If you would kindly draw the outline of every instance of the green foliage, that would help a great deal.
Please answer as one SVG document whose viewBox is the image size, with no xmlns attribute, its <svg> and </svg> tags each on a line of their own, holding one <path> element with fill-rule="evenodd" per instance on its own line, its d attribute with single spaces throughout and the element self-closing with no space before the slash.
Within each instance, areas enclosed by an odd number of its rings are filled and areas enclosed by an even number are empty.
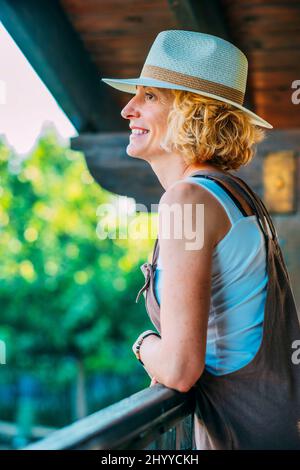
<svg viewBox="0 0 300 470">
<path fill-rule="evenodd" d="M 1 259 L 0 282 L 1 323 L 0 336 L 7 344 L 7 364 L 1 368 L 1 372 L 14 370 L 32 372 L 53 385 L 67 382 L 75 378 L 77 360 L 82 361 L 86 372 L 111 371 L 126 375 L 139 367 L 131 350 L 131 346 L 140 332 L 152 326 L 145 311 L 143 298 L 135 305 L 135 296 L 145 280 L 139 268 L 150 253 L 155 240 L 109 239 L 101 240 L 97 234 L 98 223 L 97 208 L 100 204 L 116 202 L 118 198 L 100 187 L 89 174 L 82 154 L 61 146 L 54 132 L 47 131 L 41 138 L 30 156 L 20 164 L 17 157 L 4 143 L 0 143 L 0 253 Z M 147 224 L 147 215 L 139 215 L 141 224 Z M 117 221 L 109 221 L 112 228 Z"/>
</svg>

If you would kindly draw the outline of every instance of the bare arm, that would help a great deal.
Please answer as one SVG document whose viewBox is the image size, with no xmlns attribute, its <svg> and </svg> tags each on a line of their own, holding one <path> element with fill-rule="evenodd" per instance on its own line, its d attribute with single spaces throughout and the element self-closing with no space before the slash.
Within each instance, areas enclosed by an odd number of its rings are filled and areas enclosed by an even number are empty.
<svg viewBox="0 0 300 470">
<path fill-rule="evenodd" d="M 143 342 L 140 353 L 146 368 L 157 381 L 169 387 L 184 392 L 189 390 L 203 373 L 205 359 L 208 317 L 211 293 L 211 271 L 213 250 L 217 240 L 218 232 L 218 218 L 221 214 L 216 210 L 216 201 L 209 193 L 197 185 L 181 182 L 168 190 L 160 200 L 160 220 L 159 227 L 160 255 L 163 268 L 163 281 L 161 299 L 161 339 L 153 336 L 147 337 Z M 174 227 L 171 223 L 170 240 L 163 236 L 163 225 L 160 221 L 165 220 L 166 213 L 162 207 L 170 207 L 176 202 L 183 210 L 186 204 L 190 204 L 192 211 L 192 230 L 203 231 L 203 245 L 193 249 L 186 249 L 191 240 L 186 235 L 184 229 L 182 238 L 176 239 L 174 235 Z M 197 204 L 204 204 L 204 218 L 198 223 L 196 210 Z"/>
</svg>

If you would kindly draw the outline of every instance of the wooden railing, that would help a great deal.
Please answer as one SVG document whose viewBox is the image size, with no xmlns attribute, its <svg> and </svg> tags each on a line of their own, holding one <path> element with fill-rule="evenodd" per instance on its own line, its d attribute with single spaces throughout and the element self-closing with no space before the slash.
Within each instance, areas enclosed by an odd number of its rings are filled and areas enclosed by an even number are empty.
<svg viewBox="0 0 300 470">
<path fill-rule="evenodd" d="M 194 446 L 192 429 L 193 425 L 194 397 L 193 387 L 188 393 L 182 393 L 166 387 L 161 384 L 156 384 L 86 417 L 51 434 L 47 437 L 26 447 L 25 450 L 56 450 L 79 449 L 112 450 L 134 449 L 194 450 Z"/>
</svg>

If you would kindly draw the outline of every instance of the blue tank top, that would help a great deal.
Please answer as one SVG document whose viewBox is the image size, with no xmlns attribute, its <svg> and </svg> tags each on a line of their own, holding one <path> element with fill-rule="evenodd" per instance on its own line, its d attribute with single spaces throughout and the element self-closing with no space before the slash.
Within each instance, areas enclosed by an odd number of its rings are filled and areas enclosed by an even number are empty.
<svg viewBox="0 0 300 470">
<path fill-rule="evenodd" d="M 183 179 L 189 182 L 200 185 L 210 192 L 223 206 L 231 223 L 231 227 L 225 236 L 214 248 L 212 266 L 211 303 L 208 321 L 205 367 L 209 372 L 215 375 L 223 375 L 237 370 L 245 366 L 254 358 L 262 341 L 264 314 L 268 279 L 264 236 L 255 215 L 245 217 L 224 189 L 214 181 L 200 177 L 194 176 Z M 154 290 L 159 305 L 161 300 L 161 290 L 163 279 L 163 269 L 160 258 L 158 257 L 154 280 Z"/>
</svg>

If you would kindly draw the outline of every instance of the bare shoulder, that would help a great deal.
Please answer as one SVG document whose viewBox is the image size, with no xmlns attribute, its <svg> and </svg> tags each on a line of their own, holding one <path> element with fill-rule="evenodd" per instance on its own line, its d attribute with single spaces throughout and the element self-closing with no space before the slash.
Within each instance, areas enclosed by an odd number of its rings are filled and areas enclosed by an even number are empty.
<svg viewBox="0 0 300 470">
<path fill-rule="evenodd" d="M 178 181 L 165 191 L 160 200 L 160 203 L 170 204 L 178 202 L 179 203 L 189 203 L 187 202 L 196 203 L 205 203 L 208 209 L 217 209 L 220 205 L 214 196 L 207 190 L 202 186 L 196 183 L 185 181 Z"/>
<path fill-rule="evenodd" d="M 199 209 L 198 213 L 199 215 L 202 207 L 203 226 L 205 239 L 210 241 L 214 247 L 232 226 L 224 209 L 217 199 L 207 190 L 195 182 L 195 183 L 184 181 L 178 181 L 165 191 L 160 200 L 159 207 L 160 218 L 163 219 L 167 212 L 172 208 L 181 208 L 183 215 L 185 207 L 187 214 L 189 206 L 194 218 L 197 216 L 197 208 Z M 196 228 L 194 221 L 193 223 L 193 228 Z"/>
</svg>

